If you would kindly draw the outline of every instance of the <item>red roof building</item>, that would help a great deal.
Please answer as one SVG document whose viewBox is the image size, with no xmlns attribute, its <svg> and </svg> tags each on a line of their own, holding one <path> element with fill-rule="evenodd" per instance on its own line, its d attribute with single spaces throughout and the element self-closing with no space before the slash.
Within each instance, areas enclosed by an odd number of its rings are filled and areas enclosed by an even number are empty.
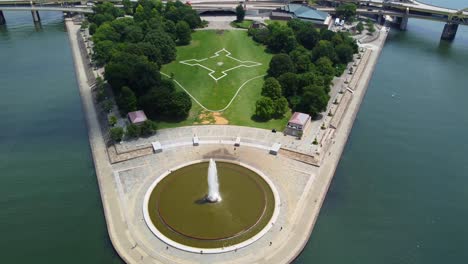
<svg viewBox="0 0 468 264">
<path fill-rule="evenodd" d="M 307 114 L 299 112 L 295 112 L 292 116 L 288 122 L 285 132 L 286 134 L 294 136 L 297 136 L 305 130 L 311 119 L 311 116 Z"/>
<path fill-rule="evenodd" d="M 133 124 L 140 124 L 146 121 L 147 119 L 146 115 L 145 115 L 144 111 L 140 110 L 132 112 L 130 112 L 128 113 L 128 117 L 129 121 Z"/>
</svg>

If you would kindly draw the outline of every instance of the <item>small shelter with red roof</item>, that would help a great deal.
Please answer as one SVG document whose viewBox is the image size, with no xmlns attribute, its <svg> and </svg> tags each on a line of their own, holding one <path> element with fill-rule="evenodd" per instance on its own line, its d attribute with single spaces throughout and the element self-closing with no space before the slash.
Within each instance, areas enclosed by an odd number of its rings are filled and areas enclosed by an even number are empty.
<svg viewBox="0 0 468 264">
<path fill-rule="evenodd" d="M 307 127 L 311 120 L 311 116 L 307 114 L 299 112 L 295 112 L 290 119 L 285 130 L 285 134 L 287 134 L 293 136 L 300 136 Z"/>
<path fill-rule="evenodd" d="M 147 118 L 144 112 L 145 111 L 139 110 L 137 111 L 129 112 L 128 114 L 128 118 L 131 123 L 131 124 L 135 124 L 137 125 L 141 124 L 147 120 Z"/>
</svg>

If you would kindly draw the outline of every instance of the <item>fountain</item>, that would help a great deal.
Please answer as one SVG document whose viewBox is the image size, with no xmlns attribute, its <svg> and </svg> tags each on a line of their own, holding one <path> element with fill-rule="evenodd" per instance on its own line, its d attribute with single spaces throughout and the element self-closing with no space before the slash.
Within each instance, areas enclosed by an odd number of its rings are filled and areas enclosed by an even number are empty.
<svg viewBox="0 0 468 264">
<path fill-rule="evenodd" d="M 208 172 L 208 193 L 206 197 L 207 201 L 212 203 L 219 202 L 222 200 L 219 192 L 219 185 L 217 171 L 216 164 L 214 160 L 210 159 L 209 163 Z"/>
<path fill-rule="evenodd" d="M 262 231 L 271 227 L 272 218 L 279 203 L 267 177 L 260 172 L 243 164 L 211 159 L 196 161 L 184 166 L 171 170 L 157 178 L 145 195 L 144 209 L 145 221 L 155 235 L 176 248 L 198 253 L 202 250 L 204 254 L 229 251 L 237 249 L 234 245 L 245 245 L 251 239 L 260 237 Z M 218 188 L 221 182 L 222 188 Z"/>
</svg>

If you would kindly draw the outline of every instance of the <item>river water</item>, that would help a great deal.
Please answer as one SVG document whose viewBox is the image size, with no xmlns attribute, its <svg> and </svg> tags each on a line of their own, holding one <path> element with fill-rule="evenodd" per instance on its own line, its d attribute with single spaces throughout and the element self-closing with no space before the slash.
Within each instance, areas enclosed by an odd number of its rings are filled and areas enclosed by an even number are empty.
<svg viewBox="0 0 468 264">
<path fill-rule="evenodd" d="M 295 263 L 416 263 L 420 264 L 463 263 L 468 259 L 468 230 L 464 224 L 468 216 L 468 165 L 466 137 L 468 133 L 468 107 L 465 102 L 468 97 L 468 27 L 460 27 L 455 41 L 449 44 L 438 41 L 444 24 L 435 22 L 410 20 L 407 32 L 392 31 L 381 56 L 310 241 Z M 0 117 L 2 121 L 0 136 L 0 250 L 3 263 L 122 263 L 110 244 L 107 233 L 74 72 L 70 48 L 61 15 L 57 13 L 41 12 L 42 28 L 34 28 L 30 13 L 5 12 L 8 25 L 0 31 Z M 460 8 L 466 0 L 442 1 L 429 2 Z"/>
</svg>

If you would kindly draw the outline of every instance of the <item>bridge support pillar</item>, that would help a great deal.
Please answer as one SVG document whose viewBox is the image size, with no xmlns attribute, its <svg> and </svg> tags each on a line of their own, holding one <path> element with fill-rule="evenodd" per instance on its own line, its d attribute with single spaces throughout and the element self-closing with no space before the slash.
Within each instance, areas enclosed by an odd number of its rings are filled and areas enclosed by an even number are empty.
<svg viewBox="0 0 468 264">
<path fill-rule="evenodd" d="M 36 23 L 40 22 L 41 19 L 40 18 L 39 12 L 36 10 L 32 10 L 31 12 L 33 19 L 34 22 Z"/>
<path fill-rule="evenodd" d="M 2 10 L 0 10 L 0 25 L 5 25 L 6 23 L 6 21 Z"/>
<path fill-rule="evenodd" d="M 407 29 L 408 21 L 408 17 L 406 16 L 402 17 L 399 20 L 400 23 L 399 24 L 400 30 L 405 31 Z"/>
<path fill-rule="evenodd" d="M 441 37 L 442 40 L 446 40 L 450 41 L 454 40 L 455 37 L 458 29 L 459 24 L 446 23 L 448 24 L 445 24 Z"/>
<path fill-rule="evenodd" d="M 385 23 L 385 19 L 384 19 L 383 15 L 378 15 L 377 19 L 377 23 L 381 25 L 383 25 Z"/>
</svg>

